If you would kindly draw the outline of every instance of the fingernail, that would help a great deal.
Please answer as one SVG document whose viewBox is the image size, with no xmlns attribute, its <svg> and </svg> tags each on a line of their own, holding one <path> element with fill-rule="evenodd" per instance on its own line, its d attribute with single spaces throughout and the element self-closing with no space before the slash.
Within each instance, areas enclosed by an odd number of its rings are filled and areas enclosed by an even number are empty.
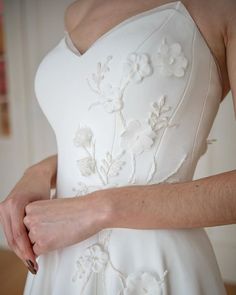
<svg viewBox="0 0 236 295">
<path fill-rule="evenodd" d="M 33 274 L 36 274 L 37 272 L 37 271 L 34 267 L 34 265 L 32 261 L 30 260 L 26 260 L 26 262 L 28 266 L 29 271 Z"/>
</svg>

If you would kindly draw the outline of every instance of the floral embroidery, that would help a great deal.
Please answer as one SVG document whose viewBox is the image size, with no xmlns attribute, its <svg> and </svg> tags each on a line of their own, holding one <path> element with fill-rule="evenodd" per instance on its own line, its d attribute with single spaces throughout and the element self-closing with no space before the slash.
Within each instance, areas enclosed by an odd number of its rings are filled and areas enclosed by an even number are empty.
<svg viewBox="0 0 236 295">
<path fill-rule="evenodd" d="M 93 134 L 91 129 L 87 127 L 82 127 L 84 128 L 79 127 L 75 135 L 74 141 L 74 145 L 77 147 L 90 147 Z"/>
<path fill-rule="evenodd" d="M 106 64 L 111 60 L 111 56 L 108 57 L 103 67 L 99 61 L 97 68 L 97 74 L 93 73 L 92 76 L 92 81 L 87 79 L 88 84 L 91 90 L 99 95 L 99 100 L 91 104 L 88 108 L 88 110 L 97 105 L 102 105 L 107 113 L 114 113 L 119 116 L 124 128 L 126 127 L 126 121 L 123 115 L 122 111 L 124 104 L 124 92 L 130 82 L 134 82 L 139 83 L 146 77 L 152 73 L 151 63 L 150 59 L 148 55 L 144 53 L 135 53 L 133 52 L 128 55 L 127 59 L 123 65 L 123 73 L 120 82 L 120 86 L 114 86 L 108 83 L 107 84 L 101 83 L 104 78 L 105 73 L 111 69 Z M 102 71 L 103 68 L 107 69 Z"/>
<path fill-rule="evenodd" d="M 154 63 L 157 67 L 158 70 L 160 74 L 167 77 L 170 76 L 183 77 L 185 73 L 185 70 L 188 64 L 188 61 L 184 55 L 182 51 L 182 46 L 178 43 L 174 43 L 170 45 L 167 43 L 166 38 L 163 38 L 163 39 L 157 53 L 154 57 Z"/>
<path fill-rule="evenodd" d="M 119 87 L 112 86 L 111 84 L 106 84 L 103 88 L 102 100 L 101 104 L 102 103 L 105 110 L 109 113 L 115 112 L 120 110 L 123 108 L 122 91 Z"/>
<path fill-rule="evenodd" d="M 94 135 L 90 127 L 87 126 L 83 127 L 79 126 L 73 140 L 75 147 L 81 148 L 86 152 L 87 156 L 77 160 L 78 167 L 82 175 L 88 177 L 96 173 L 102 185 L 88 185 L 80 180 L 72 191 L 76 192 L 76 196 L 88 194 L 91 190 L 110 187 L 119 186 L 117 183 L 110 183 L 110 178 L 118 176 L 126 162 L 122 158 L 126 151 L 130 152 L 132 167 L 130 176 L 128 180 L 129 183 L 135 183 L 136 159 L 142 153 L 154 147 L 157 152 L 160 146 L 163 136 L 167 128 L 178 126 L 178 124 L 170 124 L 170 117 L 165 114 L 171 110 L 171 106 L 166 105 L 166 95 L 160 96 L 159 100 L 151 103 L 151 110 L 148 114 L 147 119 L 142 121 L 137 119 L 127 120 L 123 114 L 125 91 L 130 82 L 138 83 L 142 82 L 145 78 L 152 74 L 155 67 L 159 73 L 165 77 L 174 76 L 179 78 L 184 76 L 188 62 L 182 51 L 181 45 L 177 43 L 168 44 L 164 37 L 156 54 L 152 60 L 147 53 L 130 52 L 123 64 L 123 70 L 121 78 L 118 85 L 113 85 L 104 81 L 110 69 L 109 64 L 113 57 L 108 55 L 104 63 L 98 61 L 96 70 L 87 81 L 88 85 L 93 92 L 97 94 L 98 100 L 88 106 L 88 110 L 95 106 L 100 105 L 106 113 L 114 116 L 115 122 L 113 140 L 111 150 L 107 151 L 99 164 L 95 154 L 96 148 Z M 93 273 L 98 273 L 102 272 L 103 275 L 108 264 L 121 280 L 122 287 L 117 295 L 121 295 L 162 294 L 162 285 L 168 270 L 164 272 L 161 278 L 158 276 L 146 271 L 140 272 L 136 272 L 126 275 L 114 266 L 111 260 L 108 249 L 108 245 L 112 232 L 112 228 L 99 232 L 99 242 L 87 247 L 83 254 L 79 256 L 76 262 L 76 272 L 72 279 L 74 282 L 78 279 L 84 279 L 80 294 L 82 295 L 89 280 Z M 177 173 L 187 157 L 186 153 L 176 169 L 163 178 L 162 181 L 169 181 L 178 180 Z M 147 183 L 151 182 L 157 170 L 157 164 L 156 153 L 154 150 L 153 158 L 147 179 Z M 113 154 L 113 147 L 115 139 L 118 135 L 120 146 L 120 152 L 116 155 Z M 117 120 L 121 122 L 122 128 L 117 128 Z"/>
<path fill-rule="evenodd" d="M 100 88 L 102 80 L 104 79 L 104 76 L 106 72 L 110 71 L 108 64 L 112 58 L 112 56 L 108 56 L 105 63 L 102 66 L 101 62 L 98 62 L 97 65 L 97 72 L 92 74 L 92 79 L 94 86 L 91 86 L 89 81 L 87 78 L 87 82 L 88 82 L 91 89 L 98 94 L 102 93 L 101 92 Z"/>
<path fill-rule="evenodd" d="M 105 183 L 100 172 L 97 167 L 97 164 L 95 156 L 95 141 L 93 138 L 93 133 L 90 127 L 81 127 L 79 126 L 76 132 L 76 134 L 73 140 L 75 146 L 83 148 L 84 150 L 88 155 L 89 156 L 78 160 L 77 159 L 77 163 L 80 171 L 83 176 L 89 176 L 95 173 L 95 171 L 103 185 Z"/>
<path fill-rule="evenodd" d="M 101 100 L 94 103 L 89 106 L 88 110 L 90 110 L 93 106 L 101 104 L 104 108 L 106 112 L 111 113 L 121 110 L 123 107 L 122 92 L 120 88 L 118 87 L 113 86 L 110 84 L 105 84 L 107 85 L 100 86 L 101 92 Z"/>
<path fill-rule="evenodd" d="M 101 245 L 97 244 L 93 244 L 93 245 L 86 248 L 84 255 L 81 255 L 78 259 L 76 263 L 77 269 L 75 276 L 73 277 L 73 281 L 75 281 L 78 275 L 79 279 L 83 278 L 83 277 L 88 269 L 92 271 L 93 272 L 98 273 L 102 271 L 108 261 L 109 256 L 107 252 L 102 249 Z"/>
<path fill-rule="evenodd" d="M 151 295 L 160 295 L 162 294 L 162 290 L 161 285 L 163 283 L 164 279 L 168 272 L 166 271 L 165 271 L 161 279 L 158 280 L 154 275 L 148 272 L 142 272 L 132 273 L 128 275 L 125 281 L 126 287 L 118 294 L 121 295 L 146 295 L 144 294 Z"/>
<path fill-rule="evenodd" d="M 82 175 L 84 176 L 88 176 L 94 173 L 95 173 L 95 160 L 91 157 L 86 157 L 84 158 L 83 158 L 77 161 L 78 165 Z"/>
<path fill-rule="evenodd" d="M 146 150 L 150 149 L 154 142 L 154 137 L 155 139 L 156 135 L 152 130 L 150 126 L 142 124 L 137 120 L 131 120 L 128 124 L 127 128 L 120 135 L 120 144 L 121 148 L 126 149 L 131 152 L 131 157 L 132 169 L 131 174 L 128 180 L 129 183 L 135 183 L 136 158 L 136 157 L 142 153 Z"/>
<path fill-rule="evenodd" d="M 72 278 L 73 283 L 74 281 L 75 283 L 78 277 L 80 280 L 85 278 L 86 280 L 82 286 L 82 288 L 80 294 L 82 295 L 89 280 L 93 272 L 94 273 L 99 273 L 105 268 L 107 263 L 109 260 L 109 256 L 108 252 L 103 249 L 101 245 L 97 243 L 90 246 L 86 248 L 85 253 L 78 258 L 76 262 L 76 266 L 77 270 Z"/>
<path fill-rule="evenodd" d="M 124 74 L 131 80 L 138 83 L 142 81 L 144 77 L 145 77 L 151 74 L 152 73 L 152 69 L 150 63 L 148 55 L 144 53 L 141 54 L 133 52 L 129 54 L 129 55 L 126 62 L 124 64 Z"/>
<path fill-rule="evenodd" d="M 159 100 L 158 102 L 153 102 L 151 106 L 152 108 L 152 112 L 151 112 L 149 117 L 148 122 L 154 132 L 155 131 L 156 133 L 160 131 L 159 130 L 168 126 L 169 117 L 165 116 L 164 118 L 163 115 L 163 114 L 171 110 L 171 107 L 169 106 L 165 106 L 166 102 L 166 96 L 164 95 L 162 95 Z"/>
<path fill-rule="evenodd" d="M 83 176 L 87 177 L 91 175 L 96 173 L 101 181 L 102 185 L 107 185 L 109 182 L 109 177 L 117 176 L 125 163 L 125 161 L 119 159 L 125 154 L 125 150 L 123 150 L 114 158 L 111 153 L 107 152 L 105 157 L 102 161 L 102 165 L 98 169 L 98 167 L 95 155 L 95 142 L 92 130 L 88 127 L 83 127 L 79 126 L 76 132 L 76 134 L 73 140 L 75 146 L 83 148 L 88 155 L 89 156 L 76 160 L 80 171 Z M 85 188 L 85 184 L 83 184 L 83 191 Z"/>
<path fill-rule="evenodd" d="M 166 95 L 162 95 L 159 100 L 160 101 L 152 103 L 152 111 L 149 115 L 148 122 L 150 125 L 153 131 L 155 131 L 157 135 L 159 134 L 161 129 L 163 129 L 163 131 L 158 144 L 157 149 L 158 149 L 161 144 L 161 140 L 167 128 L 172 127 L 176 127 L 180 124 L 174 123 L 176 124 L 171 124 L 169 123 L 170 119 L 171 118 L 167 116 L 163 116 L 163 114 L 171 110 L 171 106 L 166 106 Z M 149 173 L 146 179 L 146 183 L 150 183 L 154 176 L 157 171 L 157 169 L 156 156 L 155 158 L 156 151 L 153 156 L 153 161 L 151 166 L 149 170 Z M 180 169 L 181 165 L 179 165 Z M 174 172 L 176 173 L 178 170 Z"/>
<path fill-rule="evenodd" d="M 114 160 L 111 154 L 112 153 L 107 152 L 105 158 L 101 160 L 103 164 L 100 166 L 100 170 L 103 175 L 105 176 L 106 180 L 106 182 L 108 182 L 108 178 L 109 176 L 113 177 L 118 175 L 122 167 L 125 163 L 126 162 L 119 159 L 123 156 L 124 152 L 125 153 L 124 149 Z"/>
<path fill-rule="evenodd" d="M 105 244 L 110 235 L 111 230 L 107 230 L 103 239 L 103 245 L 99 243 L 95 243 L 85 249 L 84 253 L 80 255 L 76 262 L 76 270 L 72 278 L 72 282 L 76 282 L 79 277 L 80 280 L 85 279 L 80 294 L 82 295 L 88 282 L 91 277 L 93 273 L 98 273 L 103 272 L 108 264 L 110 265 L 113 270 L 118 276 L 120 279 L 122 286 L 121 290 L 119 291 L 118 295 L 136 295 L 149 294 L 151 295 L 162 294 L 162 285 L 166 276 L 169 271 L 165 270 L 161 278 L 158 276 L 146 271 L 141 271 L 127 275 L 126 275 L 114 266 L 107 250 L 107 244 L 105 247 Z"/>
<path fill-rule="evenodd" d="M 133 120 L 128 123 L 126 130 L 121 133 L 120 138 L 121 139 L 120 144 L 122 148 L 126 149 L 131 150 L 134 155 L 138 155 L 142 153 L 153 145 L 154 139 L 156 135 L 152 130 L 150 126 L 146 126 L 141 124 L 139 120 Z"/>
<path fill-rule="evenodd" d="M 163 116 L 163 114 L 171 110 L 170 106 L 166 107 L 166 97 L 167 96 L 163 95 L 159 98 L 158 102 L 154 102 L 151 104 L 152 110 L 149 115 L 147 122 L 141 124 L 138 120 L 131 120 L 126 128 L 120 135 L 120 147 L 127 150 L 131 152 L 131 158 L 132 168 L 130 176 L 128 180 L 129 183 L 135 183 L 136 157 L 153 146 L 161 130 L 170 127 L 174 127 L 178 124 L 169 124 L 169 116 Z M 148 182 L 153 177 L 156 170 L 156 161 L 154 156 L 153 158 L 153 162 L 151 167 L 149 171 Z"/>
</svg>

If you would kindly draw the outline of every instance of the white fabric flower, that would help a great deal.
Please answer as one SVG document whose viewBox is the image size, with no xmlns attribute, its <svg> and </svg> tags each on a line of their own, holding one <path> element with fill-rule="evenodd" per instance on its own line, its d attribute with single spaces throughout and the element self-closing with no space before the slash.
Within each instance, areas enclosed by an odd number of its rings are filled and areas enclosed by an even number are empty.
<svg viewBox="0 0 236 295">
<path fill-rule="evenodd" d="M 81 159 L 80 159 L 77 161 L 80 171 L 83 176 L 89 176 L 95 172 L 95 160 L 91 157 L 86 157 Z"/>
<path fill-rule="evenodd" d="M 161 295 L 162 293 L 161 284 L 163 280 L 157 280 L 151 273 L 145 272 L 139 272 L 135 273 L 132 273 L 127 276 L 125 284 L 127 286 L 121 291 L 119 295 Z"/>
<path fill-rule="evenodd" d="M 97 273 L 101 272 L 105 267 L 109 259 L 109 257 L 108 252 L 107 252 L 103 250 L 101 245 L 97 243 L 98 244 L 94 244 L 91 246 L 87 247 L 84 253 L 77 259 L 76 264 L 77 270 L 74 277 L 71 279 L 75 282 L 78 275 L 80 279 L 83 278 L 87 271 L 88 272 L 92 272 L 90 271 Z"/>
<path fill-rule="evenodd" d="M 93 245 L 87 248 L 83 256 L 81 257 L 80 258 L 82 263 L 85 267 L 89 265 L 91 266 L 91 270 L 94 272 L 98 273 L 104 268 L 108 261 L 109 257 L 107 252 L 102 249 L 101 245 L 97 244 L 93 244 Z"/>
<path fill-rule="evenodd" d="M 75 146 L 78 147 L 90 147 L 91 142 L 93 135 L 92 130 L 88 127 L 79 127 L 78 130 L 77 130 L 73 141 Z"/>
<path fill-rule="evenodd" d="M 122 92 L 120 88 L 115 86 L 113 86 L 110 84 L 106 84 L 102 89 L 102 105 L 103 105 L 105 110 L 110 113 L 113 112 L 121 110 L 123 107 Z"/>
<path fill-rule="evenodd" d="M 154 57 L 154 64 L 158 67 L 159 71 L 160 74 L 164 76 L 171 76 L 173 75 L 177 77 L 183 77 L 185 73 L 185 70 L 188 64 L 188 60 L 186 58 L 183 54 L 181 45 L 179 43 L 167 44 L 166 39 L 164 38 L 159 48 L 157 53 Z"/>
<path fill-rule="evenodd" d="M 151 74 L 152 73 L 152 69 L 150 64 L 150 60 L 148 55 L 144 53 L 137 53 L 133 52 L 129 54 L 129 55 L 126 62 L 124 64 L 124 72 L 129 78 L 130 79 L 138 83 L 142 81 L 143 78 Z"/>
<path fill-rule="evenodd" d="M 103 270 L 103 269 L 106 265 L 108 261 L 109 257 L 108 253 L 102 249 L 101 245 L 97 244 L 95 244 L 90 247 L 86 249 L 86 253 L 85 254 L 91 262 L 92 264 L 92 271 L 96 272 L 97 273 Z"/>
<path fill-rule="evenodd" d="M 125 130 L 121 133 L 120 138 L 120 144 L 123 149 L 129 149 L 134 153 L 132 154 L 138 155 L 142 153 L 144 151 L 148 149 L 153 145 L 154 139 L 157 135 L 153 131 L 149 125 L 145 126 L 142 126 L 140 122 L 137 120 L 133 120 L 128 123 L 128 125 Z"/>
</svg>

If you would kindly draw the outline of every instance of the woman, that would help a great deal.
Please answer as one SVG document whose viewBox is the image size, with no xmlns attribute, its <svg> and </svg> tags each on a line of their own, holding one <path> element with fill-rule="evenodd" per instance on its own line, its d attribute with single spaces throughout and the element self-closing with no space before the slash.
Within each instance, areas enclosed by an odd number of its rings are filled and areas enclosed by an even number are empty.
<svg viewBox="0 0 236 295">
<path fill-rule="evenodd" d="M 0 206 L 1 221 L 10 247 L 29 268 L 24 295 L 101 294 L 221 294 L 226 294 L 221 276 L 211 244 L 203 227 L 236 223 L 236 171 L 231 171 L 193 181 L 192 178 L 198 161 L 207 148 L 207 138 L 220 104 L 231 88 L 233 95 L 236 115 L 236 24 L 236 6 L 234 1 L 156 1 L 86 0 L 74 2 L 66 11 L 65 18 L 66 34 L 41 62 L 35 78 L 35 89 L 37 98 L 57 137 L 58 153 L 28 168 L 22 177 Z M 50 199 L 50 188 L 56 188 L 56 194 Z"/>
</svg>

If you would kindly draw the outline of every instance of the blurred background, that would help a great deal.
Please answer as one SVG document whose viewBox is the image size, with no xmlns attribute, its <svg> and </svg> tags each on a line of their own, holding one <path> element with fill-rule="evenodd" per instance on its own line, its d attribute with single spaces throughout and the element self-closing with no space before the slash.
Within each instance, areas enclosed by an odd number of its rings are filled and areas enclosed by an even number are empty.
<svg viewBox="0 0 236 295">
<path fill-rule="evenodd" d="M 4 199 L 27 167 L 56 152 L 56 140 L 53 132 L 38 104 L 34 92 L 34 78 L 37 67 L 45 54 L 60 41 L 64 34 L 64 10 L 73 0 L 0 0 L 0 200 Z M 232 95 L 230 93 L 221 104 L 212 129 L 209 135 L 207 152 L 200 158 L 195 172 L 194 179 L 200 178 L 236 169 L 236 120 L 234 116 Z M 214 227 L 206 228 L 207 232 L 212 243 L 223 278 L 227 286 L 229 294 L 236 294 L 236 243 L 236 225 Z M 0 232 L 0 283 L 2 295 L 9 295 L 22 294 L 26 271 L 25 267 L 13 252 L 9 250 L 1 227 Z"/>
</svg>

